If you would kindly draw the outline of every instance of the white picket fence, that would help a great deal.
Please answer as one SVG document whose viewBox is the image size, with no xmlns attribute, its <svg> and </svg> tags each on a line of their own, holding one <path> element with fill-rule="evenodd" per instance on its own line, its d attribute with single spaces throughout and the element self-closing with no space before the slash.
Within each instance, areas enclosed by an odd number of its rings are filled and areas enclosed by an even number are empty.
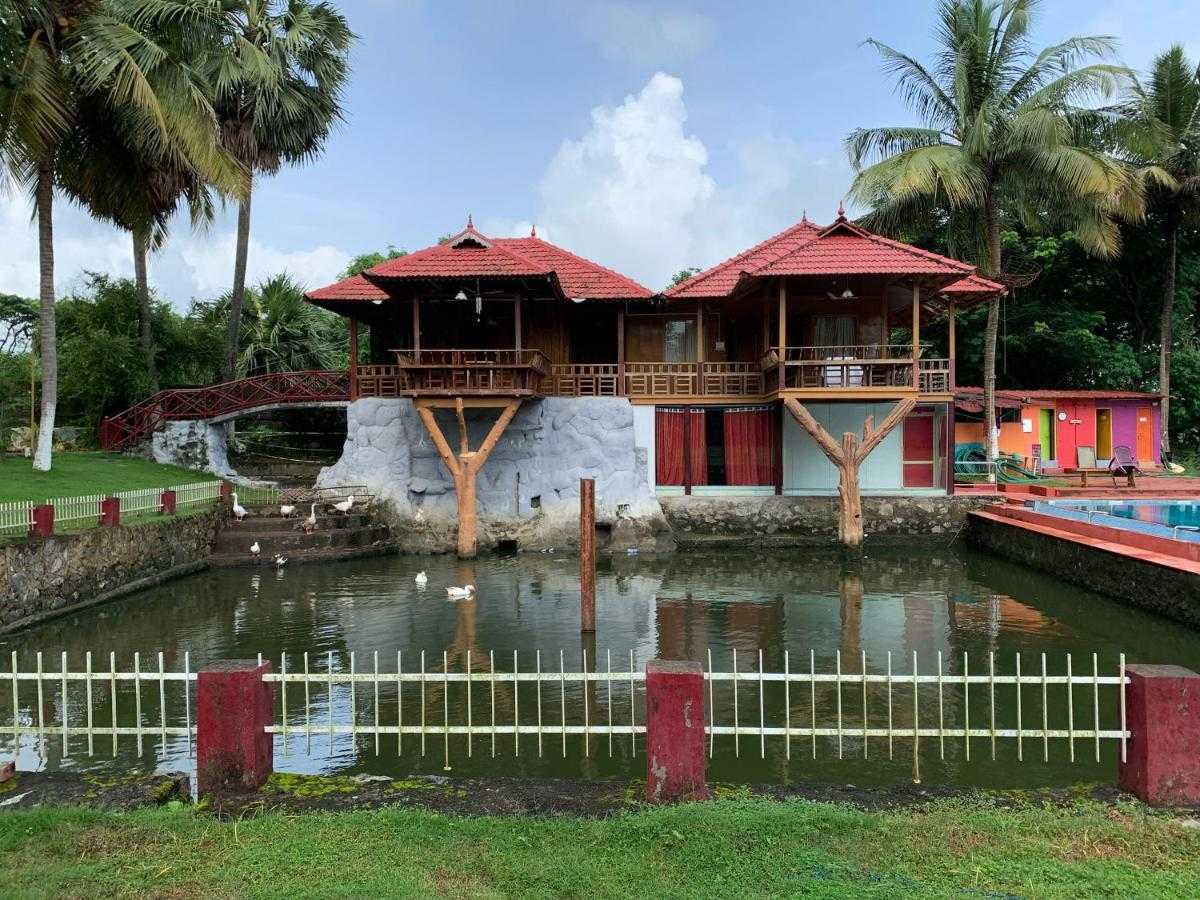
<svg viewBox="0 0 1200 900">
<path fill-rule="evenodd" d="M 17 501 L 0 503 L 0 534 L 27 534 L 32 524 L 32 510 L 34 505 L 32 501 Z"/>
<path fill-rule="evenodd" d="M 162 488 L 146 488 L 100 494 L 93 494 L 45 499 L 45 505 L 54 506 L 55 528 L 75 529 L 99 524 L 101 512 L 101 501 L 110 496 L 119 499 L 122 518 L 160 512 L 162 508 L 162 494 L 166 489 L 176 492 L 176 509 L 215 502 L 220 497 L 221 481 L 210 481 Z M 34 501 L 0 502 L 0 535 L 14 536 L 27 534 L 33 523 Z"/>
</svg>

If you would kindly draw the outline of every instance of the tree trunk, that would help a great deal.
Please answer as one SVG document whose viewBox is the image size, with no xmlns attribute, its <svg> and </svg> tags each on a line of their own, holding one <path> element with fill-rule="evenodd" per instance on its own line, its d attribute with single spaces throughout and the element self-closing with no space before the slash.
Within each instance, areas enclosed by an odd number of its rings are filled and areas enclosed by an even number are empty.
<svg viewBox="0 0 1200 900">
<path fill-rule="evenodd" d="M 147 275 L 147 266 L 148 242 L 145 232 L 136 230 L 132 234 L 136 293 L 138 297 L 140 325 L 140 340 L 144 356 L 152 395 L 159 391 L 159 385 L 155 357 L 155 349 L 152 328 L 152 316 Z"/>
<path fill-rule="evenodd" d="M 1000 296 L 994 296 L 989 301 L 984 343 L 983 381 L 984 385 L 985 448 L 988 461 L 993 463 L 998 457 L 998 432 L 995 398 L 996 372 L 996 349 L 999 322 Z M 1001 257 L 999 212 L 996 206 L 994 197 L 990 191 L 985 195 L 984 206 L 988 258 L 986 276 L 995 277 L 1000 273 Z M 994 480 L 995 475 L 989 472 L 989 480 Z"/>
<path fill-rule="evenodd" d="M 845 550 L 860 551 L 864 538 L 863 517 L 859 476 L 860 461 L 857 454 L 858 444 L 857 435 L 850 432 L 843 433 L 842 457 L 836 464 L 839 475 L 838 491 L 840 503 L 839 510 L 839 541 Z"/>
<path fill-rule="evenodd" d="M 53 229 L 52 215 L 54 186 L 52 168 L 48 161 L 39 165 L 36 188 L 36 211 L 38 222 L 40 282 L 40 332 L 42 383 L 41 415 L 33 467 L 35 471 L 50 471 L 52 464 L 53 440 L 57 400 L 56 310 L 55 305 Z"/>
<path fill-rule="evenodd" d="M 1166 211 L 1165 233 L 1168 256 L 1164 280 L 1164 291 L 1160 321 L 1159 390 L 1161 394 L 1160 414 L 1161 456 L 1165 462 L 1170 452 L 1169 422 L 1170 400 L 1170 383 L 1173 336 L 1173 312 L 1176 281 L 1177 253 L 1177 240 L 1179 225 L 1179 209 L 1173 204 Z"/>
<path fill-rule="evenodd" d="M 244 300 L 251 210 L 251 188 L 248 184 L 246 196 L 239 204 L 236 245 L 234 281 L 232 290 L 225 342 L 225 355 L 222 373 L 224 381 L 232 380 L 236 377 L 241 318 Z"/>
</svg>

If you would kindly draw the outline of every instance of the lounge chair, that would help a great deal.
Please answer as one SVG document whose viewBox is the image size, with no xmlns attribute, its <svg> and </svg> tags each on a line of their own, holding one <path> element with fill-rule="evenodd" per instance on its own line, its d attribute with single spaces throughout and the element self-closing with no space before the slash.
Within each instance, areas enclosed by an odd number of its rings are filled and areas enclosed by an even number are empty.
<svg viewBox="0 0 1200 900">
<path fill-rule="evenodd" d="M 1109 462 L 1108 469 L 1113 478 L 1114 487 L 1118 486 L 1117 479 L 1119 475 L 1125 475 L 1128 487 L 1136 487 L 1135 474 L 1142 474 L 1129 447 L 1123 445 L 1113 447 L 1113 455 Z"/>
<path fill-rule="evenodd" d="M 1077 449 L 1077 465 L 1072 474 L 1079 474 L 1082 487 L 1087 487 L 1089 475 L 1106 474 L 1110 471 L 1105 468 L 1098 468 L 1094 447 L 1081 445 Z"/>
</svg>

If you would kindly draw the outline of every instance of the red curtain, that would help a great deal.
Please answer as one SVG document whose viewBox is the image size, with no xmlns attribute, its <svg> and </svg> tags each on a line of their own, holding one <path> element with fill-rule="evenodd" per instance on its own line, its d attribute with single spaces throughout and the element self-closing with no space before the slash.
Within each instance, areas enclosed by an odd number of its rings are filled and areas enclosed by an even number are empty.
<svg viewBox="0 0 1200 900">
<path fill-rule="evenodd" d="M 778 444 L 778 433 L 777 412 L 769 408 L 738 408 L 726 409 L 724 415 L 725 465 L 726 483 L 730 485 L 773 485 L 775 481 L 775 462 Z"/>
<path fill-rule="evenodd" d="M 656 413 L 656 484 L 661 485 L 706 485 L 708 480 L 708 467 L 704 411 L 699 409 L 687 411 L 681 409 L 657 408 Z"/>
</svg>

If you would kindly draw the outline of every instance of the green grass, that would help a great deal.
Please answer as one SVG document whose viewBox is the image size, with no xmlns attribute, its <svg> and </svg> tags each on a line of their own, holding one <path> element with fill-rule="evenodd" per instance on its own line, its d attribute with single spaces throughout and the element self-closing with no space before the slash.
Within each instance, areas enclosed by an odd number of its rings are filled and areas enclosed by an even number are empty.
<svg viewBox="0 0 1200 900">
<path fill-rule="evenodd" d="M 214 475 L 120 455 L 97 452 L 61 452 L 54 454 L 51 472 L 34 472 L 30 460 L 18 457 L 0 457 L 0 502 L 30 500 L 41 502 L 49 498 L 114 492 L 141 488 L 164 487 L 214 480 Z"/>
<path fill-rule="evenodd" d="M 735 798 L 704 804 L 633 812 L 614 819 L 456 818 L 410 809 L 257 817 L 226 823 L 186 807 L 120 814 L 80 809 L 45 809 L 0 814 L 0 894 L 7 896 L 248 896 L 655 897 L 791 896 L 842 897 L 945 896 L 991 892 L 1029 896 L 1200 897 L 1200 832 L 1134 805 L 1112 807 L 1086 801 L 1066 808 L 1031 805 L 1005 811 L 984 800 L 942 801 L 912 810 L 872 814 L 834 805 Z"/>
</svg>

